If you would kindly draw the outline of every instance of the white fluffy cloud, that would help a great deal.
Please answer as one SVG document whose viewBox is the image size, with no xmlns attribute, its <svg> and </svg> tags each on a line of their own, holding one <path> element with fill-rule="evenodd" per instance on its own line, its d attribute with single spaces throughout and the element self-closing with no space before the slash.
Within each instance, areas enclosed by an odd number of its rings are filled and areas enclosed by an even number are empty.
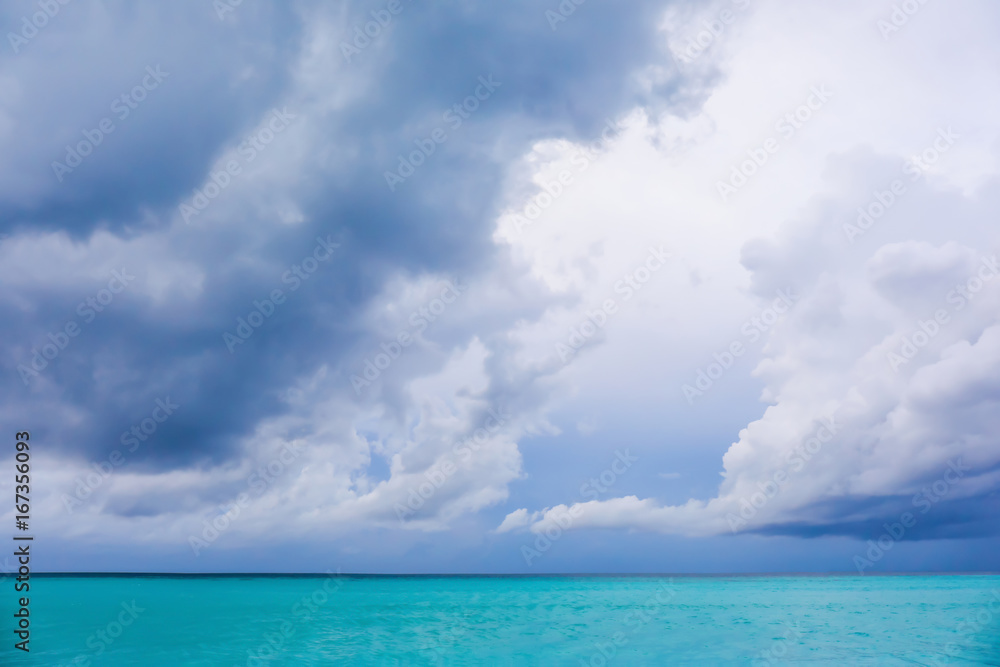
<svg viewBox="0 0 1000 667">
<path fill-rule="evenodd" d="M 985 3 L 972 3 L 957 14 L 930 3 L 902 29 L 885 40 L 875 25 L 892 8 L 852 2 L 849 6 L 759 4 L 700 58 L 716 58 L 723 75 L 700 111 L 689 118 L 648 119 L 641 123 L 645 143 L 669 147 L 654 161 L 630 160 L 629 178 L 648 186 L 624 196 L 630 184 L 607 174 L 605 191 L 589 198 L 620 202 L 657 220 L 696 280 L 674 285 L 643 313 L 643 326 L 658 332 L 678 356 L 699 355 L 707 369 L 722 341 L 707 350 L 692 339 L 744 319 L 684 308 L 690 302 L 739 303 L 747 281 L 761 311 L 779 288 L 793 287 L 801 301 L 767 333 L 762 359 L 754 371 L 768 405 L 728 449 L 717 497 L 674 505 L 632 496 L 511 513 L 502 525 L 505 530 L 524 525 L 539 533 L 561 522 L 571 528 L 614 527 L 698 535 L 747 531 L 809 535 L 828 533 L 864 534 L 872 525 L 923 505 L 928 496 L 942 508 L 923 519 L 923 535 L 977 534 L 984 529 L 977 503 L 997 492 L 999 459 L 998 308 L 996 143 L 998 99 L 973 95 L 1000 52 L 981 29 L 964 30 L 997 11 Z M 830 101 L 799 117 L 801 127 L 784 139 L 778 122 L 805 101 L 816 85 L 830 88 Z M 619 361 L 642 349 L 638 322 L 606 345 Z M 770 137 L 779 146 L 745 182 L 730 179 L 733 167 L 761 152 Z M 646 374 L 678 378 L 677 359 L 644 358 Z M 969 65 L 931 56 L 947 46 L 976 56 Z M 577 237 L 602 226 L 596 216 L 583 214 L 573 221 Z M 533 252 L 569 267 L 576 264 L 553 245 Z M 630 215 L 621 215 L 615 225 L 614 243 L 634 229 Z M 580 373 L 581 392 L 599 392 L 607 383 Z M 720 180 L 737 184 L 723 205 L 715 189 Z M 946 494 L 917 497 L 947 475 Z M 676 332 L 678 318 L 692 338 L 683 341 Z M 598 204 L 580 202 L 576 211 L 594 210 Z M 631 399 L 643 404 L 641 382 Z"/>
</svg>

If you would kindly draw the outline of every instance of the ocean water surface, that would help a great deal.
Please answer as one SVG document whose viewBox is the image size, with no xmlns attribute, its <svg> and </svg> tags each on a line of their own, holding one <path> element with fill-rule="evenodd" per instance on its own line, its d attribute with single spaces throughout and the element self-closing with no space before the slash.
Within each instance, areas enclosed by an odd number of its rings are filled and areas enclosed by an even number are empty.
<svg viewBox="0 0 1000 667">
<path fill-rule="evenodd" d="M 88 666 L 271 665 L 732 665 L 826 664 L 833 665 L 1000 665 L 1000 575 L 879 576 L 704 576 L 401 577 L 361 576 L 32 576 L 31 586 L 31 653 L 15 652 L 9 630 L 0 661 L 3 665 Z"/>
</svg>

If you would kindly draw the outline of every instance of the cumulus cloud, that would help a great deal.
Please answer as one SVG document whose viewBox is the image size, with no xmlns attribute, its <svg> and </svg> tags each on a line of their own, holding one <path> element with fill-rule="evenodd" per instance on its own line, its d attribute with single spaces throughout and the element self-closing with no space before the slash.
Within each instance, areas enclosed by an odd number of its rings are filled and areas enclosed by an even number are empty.
<svg viewBox="0 0 1000 667">
<path fill-rule="evenodd" d="M 994 535 L 1000 446 L 997 440 L 996 336 L 1000 276 L 997 272 L 997 182 L 991 168 L 971 179 L 971 164 L 982 164 L 969 146 L 965 126 L 995 137 L 984 108 L 957 93 L 951 114 L 919 114 L 925 125 L 895 151 L 892 124 L 904 115 L 912 128 L 919 119 L 891 104 L 853 139 L 843 132 L 857 129 L 842 112 L 828 133 L 805 124 L 791 157 L 754 177 L 737 196 L 760 203 L 769 195 L 798 203 L 775 229 L 747 204 L 734 203 L 749 231 L 742 231 L 740 259 L 759 309 L 782 287 L 793 286 L 802 298 L 768 333 L 753 375 L 760 382 L 764 411 L 744 428 L 722 457 L 722 481 L 714 497 L 674 505 L 636 495 L 554 506 L 531 522 L 526 508 L 507 515 L 503 527 L 528 526 L 531 531 L 612 527 L 693 535 L 752 533 L 816 537 L 822 535 L 875 536 L 907 510 L 918 517 L 906 538 Z M 839 99 L 856 94 L 866 84 L 847 80 L 838 69 L 810 61 L 811 73 L 795 68 L 789 78 L 804 75 L 830 82 Z M 905 54 L 925 43 L 950 39 L 949 28 L 928 27 L 893 47 Z M 735 75 L 707 100 L 704 113 L 723 128 L 715 98 L 728 98 L 740 84 Z M 757 47 L 741 41 L 743 58 L 729 65 L 732 72 L 769 61 Z M 846 70 L 861 62 L 879 62 L 875 40 L 864 41 Z M 777 180 L 772 174 L 792 165 L 811 164 L 809 173 Z M 917 85 L 900 72 L 884 80 L 889 89 L 907 89 Z M 759 23 L 746 28 L 760 39 L 767 27 Z M 964 119 L 962 132 L 941 118 Z M 703 139 L 692 151 L 707 152 L 710 143 Z M 776 16 L 764 7 L 757 18 Z M 822 11 L 805 10 L 816 21 Z"/>
<path fill-rule="evenodd" d="M 990 515 L 995 508 L 1000 452 L 996 439 L 1000 387 L 997 383 L 1000 287 L 996 237 L 986 222 L 993 209 L 977 207 L 967 220 L 951 224 L 980 232 L 980 246 L 907 240 L 873 247 L 866 263 L 836 260 L 860 250 L 842 240 L 831 261 L 812 281 L 812 290 L 771 334 L 767 352 L 756 370 L 770 406 L 743 430 L 723 458 L 723 480 L 717 497 L 673 507 L 631 497 L 552 508 L 530 528 L 542 532 L 564 512 L 579 513 L 572 527 L 625 527 L 694 534 L 748 531 L 792 535 L 845 534 L 861 536 L 881 529 L 882 522 L 926 505 L 927 486 L 948 475 L 947 493 L 929 493 L 934 506 L 911 536 L 974 535 L 996 531 Z M 797 267 L 793 258 L 812 245 L 812 238 L 789 241 L 787 237 L 775 241 L 776 267 Z M 809 277 L 785 272 L 783 284 L 803 284 Z M 913 234 L 913 225 L 905 225 L 903 234 Z M 811 231 L 823 234 L 822 222 Z M 892 222 L 906 224 L 902 215 Z"/>
</svg>

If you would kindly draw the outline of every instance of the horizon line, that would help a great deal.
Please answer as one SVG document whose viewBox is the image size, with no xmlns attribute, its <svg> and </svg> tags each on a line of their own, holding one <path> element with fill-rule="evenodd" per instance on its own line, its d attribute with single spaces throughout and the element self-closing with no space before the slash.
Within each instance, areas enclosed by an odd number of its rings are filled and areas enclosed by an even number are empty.
<svg viewBox="0 0 1000 667">
<path fill-rule="evenodd" d="M 874 572 L 861 574 L 854 571 L 796 572 L 720 572 L 716 573 L 680 572 L 580 572 L 562 573 L 558 572 L 540 573 L 419 573 L 321 572 L 126 572 L 96 571 L 78 572 L 72 571 L 32 572 L 32 576 L 51 577 L 290 577 L 327 577 L 332 576 L 366 578 L 404 578 L 409 577 L 432 578 L 505 578 L 576 577 L 680 577 L 684 578 L 741 577 L 797 577 L 852 576 L 860 578 L 882 576 L 1000 576 L 1000 571 L 961 571 L 940 570 L 932 571 Z"/>
</svg>

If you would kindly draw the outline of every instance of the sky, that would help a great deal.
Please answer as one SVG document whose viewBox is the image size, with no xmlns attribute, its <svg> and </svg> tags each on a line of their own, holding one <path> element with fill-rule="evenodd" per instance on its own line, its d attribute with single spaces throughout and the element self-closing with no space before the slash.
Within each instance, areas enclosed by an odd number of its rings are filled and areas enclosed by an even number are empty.
<svg viewBox="0 0 1000 667">
<path fill-rule="evenodd" d="M 0 56 L 0 419 L 6 427 L 1 469 L 14 470 L 16 432 L 30 432 L 31 519 L 36 569 L 43 571 L 497 573 L 600 572 L 878 572 L 1000 569 L 1000 237 L 999 7 L 987 0 L 866 1 L 515 0 L 511 2 L 145 2 L 40 0 L 3 3 Z M 4 472 L 0 492 L 14 496 L 14 475 Z M 15 509 L 8 503 L 1 520 L 14 531 Z"/>
</svg>

